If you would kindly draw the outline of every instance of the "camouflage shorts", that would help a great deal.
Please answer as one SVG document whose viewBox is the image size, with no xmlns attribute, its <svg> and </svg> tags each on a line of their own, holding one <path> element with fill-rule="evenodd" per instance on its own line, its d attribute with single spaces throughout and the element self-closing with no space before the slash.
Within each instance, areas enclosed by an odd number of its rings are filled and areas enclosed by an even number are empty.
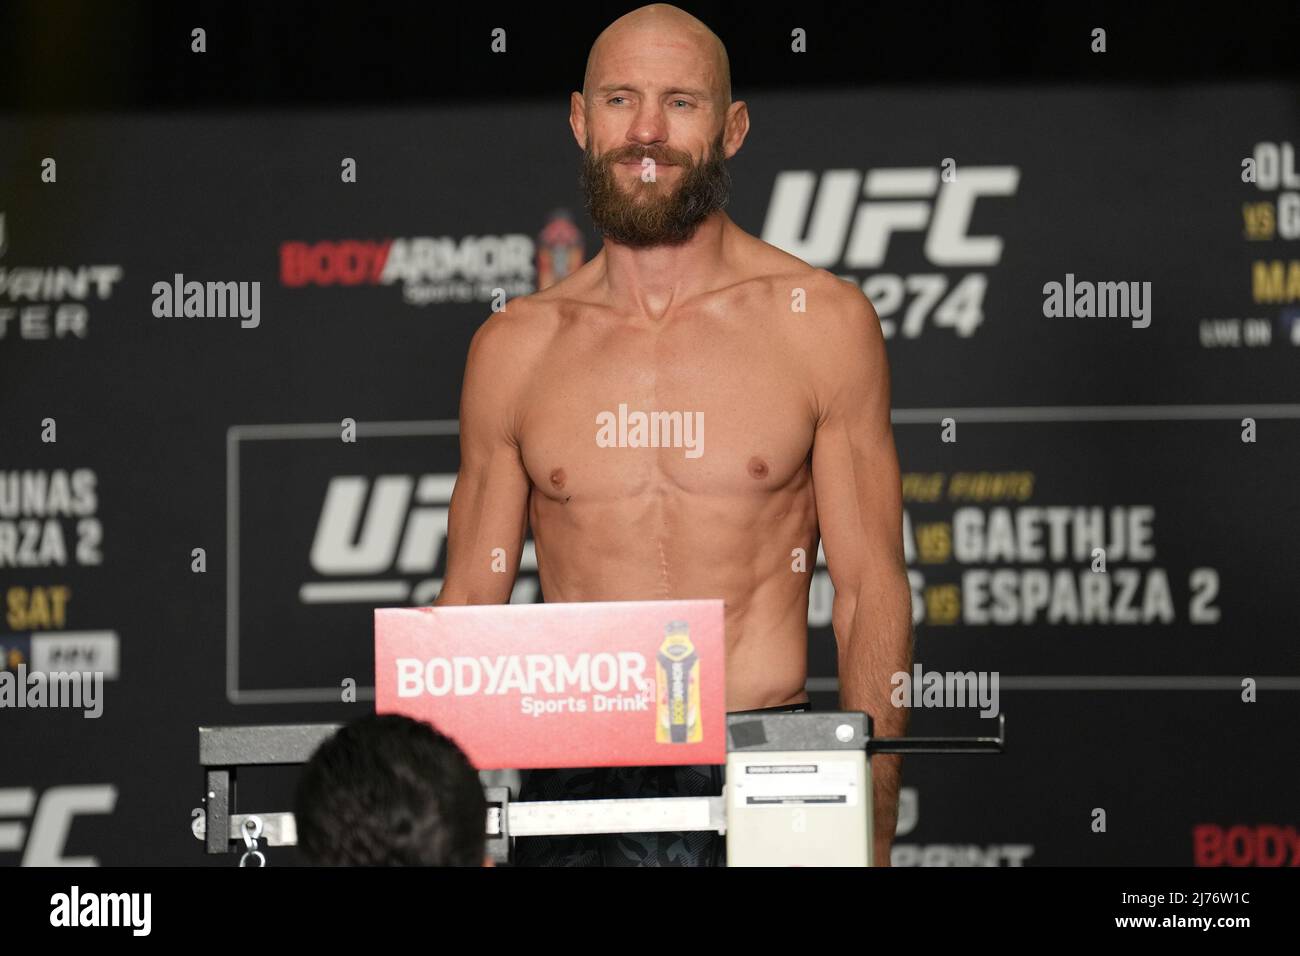
<svg viewBox="0 0 1300 956">
<path fill-rule="evenodd" d="M 515 839 L 513 864 L 523 866 L 725 866 L 725 837 L 713 831 L 623 833 L 546 837 L 519 837 Z M 530 801 L 711 796 L 721 794 L 725 779 L 724 768 L 718 764 L 671 766 L 596 768 L 521 771 L 520 801 Z M 806 703 L 766 709 L 762 712 L 796 712 L 811 709 Z"/>
</svg>

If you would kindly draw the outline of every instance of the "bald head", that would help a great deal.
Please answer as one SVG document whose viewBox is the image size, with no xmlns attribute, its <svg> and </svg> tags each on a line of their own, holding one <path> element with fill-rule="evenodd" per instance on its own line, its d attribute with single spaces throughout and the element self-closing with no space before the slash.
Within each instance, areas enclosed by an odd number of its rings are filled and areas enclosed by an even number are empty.
<svg viewBox="0 0 1300 956">
<path fill-rule="evenodd" d="M 694 16 L 667 4 L 651 4 L 628 13 L 602 31 L 590 50 L 582 91 L 570 95 L 569 125 L 583 154 L 583 185 L 592 219 L 606 240 L 636 247 L 685 242 L 705 219 L 723 210 L 730 186 L 726 164 L 739 150 L 749 130 L 747 105 L 731 99 L 728 57 L 720 39 Z"/>
<path fill-rule="evenodd" d="M 700 20 L 677 7 L 656 3 L 636 9 L 614 21 L 597 38 L 590 51 L 584 76 L 583 96 L 588 99 L 604 87 L 624 85 L 637 78 L 622 75 L 628 71 L 638 69 L 638 61 L 648 54 L 672 59 L 684 67 L 683 83 L 702 82 L 719 110 L 724 110 L 731 102 L 729 61 L 722 41 Z"/>
</svg>

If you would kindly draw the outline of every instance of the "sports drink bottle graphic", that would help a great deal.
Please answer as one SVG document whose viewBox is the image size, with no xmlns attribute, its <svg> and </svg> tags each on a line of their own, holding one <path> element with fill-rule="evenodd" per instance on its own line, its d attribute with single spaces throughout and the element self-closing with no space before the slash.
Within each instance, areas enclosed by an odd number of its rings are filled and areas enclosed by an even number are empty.
<svg viewBox="0 0 1300 956">
<path fill-rule="evenodd" d="M 702 725 L 700 717 L 700 664 L 697 653 L 690 639 L 687 622 L 675 621 L 667 624 L 665 638 L 656 656 L 657 700 L 656 741 L 662 743 L 693 743 L 702 741 Z"/>
<path fill-rule="evenodd" d="M 583 238 L 567 210 L 556 210 L 538 237 L 537 270 L 537 291 L 545 289 L 570 275 L 583 264 L 584 250 Z"/>
</svg>

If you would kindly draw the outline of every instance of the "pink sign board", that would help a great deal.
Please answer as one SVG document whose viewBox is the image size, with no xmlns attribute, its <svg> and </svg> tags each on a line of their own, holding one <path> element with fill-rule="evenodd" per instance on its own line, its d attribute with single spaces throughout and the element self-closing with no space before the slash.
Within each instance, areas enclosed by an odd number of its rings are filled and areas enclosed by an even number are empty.
<svg viewBox="0 0 1300 956">
<path fill-rule="evenodd" d="M 429 722 L 456 741 L 480 770 L 724 763 L 726 746 L 723 611 L 721 600 L 692 600 L 376 609 L 375 614 L 376 713 L 399 713 Z"/>
</svg>

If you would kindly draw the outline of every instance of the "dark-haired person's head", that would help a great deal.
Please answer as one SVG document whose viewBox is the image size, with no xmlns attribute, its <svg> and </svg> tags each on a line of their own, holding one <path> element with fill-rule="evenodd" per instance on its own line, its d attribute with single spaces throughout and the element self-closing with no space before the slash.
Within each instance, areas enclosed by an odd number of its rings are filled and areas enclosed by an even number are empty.
<svg viewBox="0 0 1300 956">
<path fill-rule="evenodd" d="M 397 715 L 370 715 L 345 726 L 317 749 L 305 768 L 298 785 L 295 802 L 298 845 L 307 863 L 326 866 L 477 866 L 492 865 L 486 855 L 486 800 L 477 771 L 455 743 L 426 723 Z"/>
</svg>

